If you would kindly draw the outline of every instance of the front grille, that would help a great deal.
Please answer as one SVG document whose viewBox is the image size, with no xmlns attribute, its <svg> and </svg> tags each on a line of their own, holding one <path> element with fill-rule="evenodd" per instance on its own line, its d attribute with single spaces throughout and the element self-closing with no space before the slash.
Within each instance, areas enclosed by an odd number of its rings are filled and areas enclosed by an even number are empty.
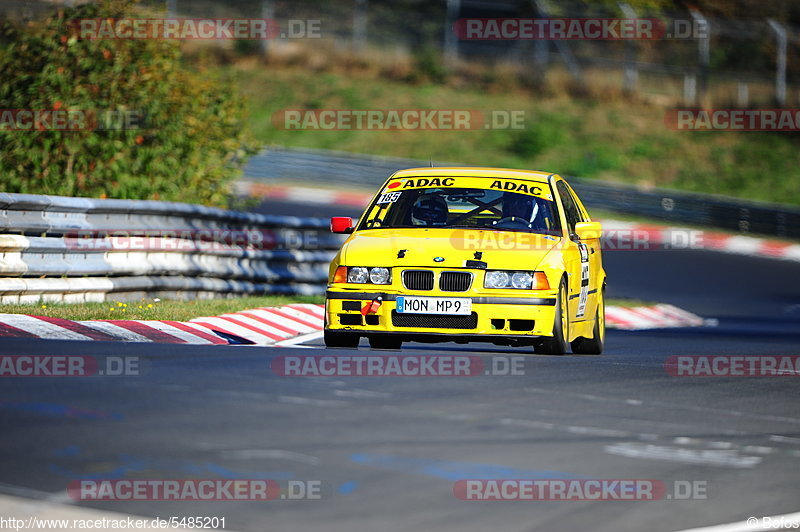
<svg viewBox="0 0 800 532">
<path fill-rule="evenodd" d="M 441 291 L 458 292 L 465 292 L 471 287 L 472 275 L 467 272 L 442 272 L 439 279 L 439 288 Z"/>
<path fill-rule="evenodd" d="M 440 329 L 476 329 L 478 320 L 477 313 L 473 312 L 469 315 L 439 315 L 398 313 L 392 310 L 392 326 L 399 327 L 437 328 Z"/>
<path fill-rule="evenodd" d="M 406 289 L 413 290 L 428 291 L 433 289 L 434 281 L 434 276 L 433 271 L 427 270 L 407 270 L 403 272 L 403 279 Z"/>
</svg>

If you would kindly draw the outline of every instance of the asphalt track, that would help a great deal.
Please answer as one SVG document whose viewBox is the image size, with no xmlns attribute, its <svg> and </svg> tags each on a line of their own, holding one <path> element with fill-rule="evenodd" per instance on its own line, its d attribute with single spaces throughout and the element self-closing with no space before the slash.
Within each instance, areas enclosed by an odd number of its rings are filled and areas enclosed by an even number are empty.
<svg viewBox="0 0 800 532">
<path fill-rule="evenodd" d="M 250 502 L 165 502 L 127 501 L 78 504 L 147 516 L 195 515 L 226 516 L 226 529 L 256 531 L 529 531 L 667 531 L 798 511 L 800 504 L 800 417 L 797 377 L 728 378 L 670 377 L 663 365 L 668 355 L 800 354 L 800 267 L 795 263 L 700 251 L 615 251 L 605 253 L 610 295 L 672 303 L 719 322 L 717 327 L 644 332 L 609 332 L 607 351 L 602 357 L 524 357 L 524 375 L 504 376 L 393 378 L 357 377 L 278 377 L 269 366 L 278 355 L 321 353 L 319 341 L 310 349 L 86 343 L 3 338 L 0 354 L 69 354 L 141 357 L 143 370 L 138 377 L 0 378 L 0 492 L 68 502 L 66 484 L 79 478 L 266 478 L 322 481 L 322 497 L 317 500 Z M 654 501 L 461 501 L 452 494 L 456 480 L 477 478 L 556 478 L 654 479 L 664 483 L 673 498 Z M 409 344 L 402 353 L 469 354 L 490 357 L 525 354 L 524 350 L 477 344 Z M 706 499 L 678 500 L 673 481 L 705 483 Z M 263 209 L 308 210 L 318 215 L 353 213 L 329 207 L 270 204 Z M 328 350 L 338 354 L 355 354 L 354 350 Z"/>
</svg>

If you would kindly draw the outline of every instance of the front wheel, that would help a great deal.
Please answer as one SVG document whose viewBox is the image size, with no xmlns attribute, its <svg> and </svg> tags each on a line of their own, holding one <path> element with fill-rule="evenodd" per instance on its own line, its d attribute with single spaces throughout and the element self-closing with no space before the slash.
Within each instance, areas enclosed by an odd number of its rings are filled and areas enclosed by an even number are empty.
<svg viewBox="0 0 800 532">
<path fill-rule="evenodd" d="M 358 347 L 360 338 L 359 335 L 350 333 L 325 330 L 324 333 L 324 342 L 326 347 L 337 348 L 353 348 Z"/>
<path fill-rule="evenodd" d="M 555 315 L 552 336 L 540 339 L 537 344 L 534 345 L 534 349 L 537 354 L 562 355 L 568 352 L 569 346 L 568 338 L 569 332 L 569 325 L 566 282 L 562 281 L 559 290 L 555 311 Z"/>
<path fill-rule="evenodd" d="M 580 337 L 571 343 L 572 352 L 576 354 L 597 355 L 602 354 L 604 348 L 605 328 L 605 317 L 604 294 L 604 290 L 601 289 L 598 294 L 599 299 L 597 307 L 597 312 L 594 325 L 592 338 L 588 338 Z"/>
</svg>

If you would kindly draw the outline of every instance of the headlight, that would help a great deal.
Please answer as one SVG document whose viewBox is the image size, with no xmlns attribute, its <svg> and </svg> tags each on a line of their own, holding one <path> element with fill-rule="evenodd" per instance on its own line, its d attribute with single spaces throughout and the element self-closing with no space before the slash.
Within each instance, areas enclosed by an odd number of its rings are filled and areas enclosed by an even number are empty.
<svg viewBox="0 0 800 532">
<path fill-rule="evenodd" d="M 350 283 L 354 283 L 363 284 L 368 282 L 369 276 L 367 268 L 361 267 L 352 267 L 348 269 L 347 281 Z"/>
<path fill-rule="evenodd" d="M 518 289 L 530 289 L 532 284 L 533 279 L 533 275 L 528 272 L 517 272 L 512 275 L 511 280 L 511 284 L 513 288 Z"/>
<path fill-rule="evenodd" d="M 390 269 L 383 267 L 349 267 L 347 271 L 347 282 L 357 284 L 366 284 L 370 283 L 377 284 L 390 284 Z"/>
<path fill-rule="evenodd" d="M 511 271 L 487 271 L 484 280 L 484 287 L 494 289 L 520 289 L 527 290 L 535 288 L 538 289 L 544 289 L 548 288 L 546 277 L 543 272 Z"/>
<path fill-rule="evenodd" d="M 375 284 L 389 284 L 390 277 L 390 273 L 388 268 L 380 267 L 374 267 L 370 269 L 369 276 L 370 281 Z"/>
<path fill-rule="evenodd" d="M 487 288 L 504 288 L 508 286 L 509 276 L 507 272 L 501 271 L 490 271 L 486 273 L 484 286 Z"/>
</svg>

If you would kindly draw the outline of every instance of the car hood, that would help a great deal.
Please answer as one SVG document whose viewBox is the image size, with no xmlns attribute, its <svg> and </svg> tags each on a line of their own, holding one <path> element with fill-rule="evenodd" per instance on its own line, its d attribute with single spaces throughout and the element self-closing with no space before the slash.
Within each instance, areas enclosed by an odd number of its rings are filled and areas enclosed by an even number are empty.
<svg viewBox="0 0 800 532">
<path fill-rule="evenodd" d="M 560 237 L 492 230 L 419 228 L 415 229 L 380 229 L 359 231 L 351 236 L 342 248 L 341 263 L 348 266 L 423 267 L 464 268 L 467 260 L 479 260 L 485 262 L 487 269 L 515 269 L 534 270 L 551 249 L 560 243 Z"/>
</svg>

